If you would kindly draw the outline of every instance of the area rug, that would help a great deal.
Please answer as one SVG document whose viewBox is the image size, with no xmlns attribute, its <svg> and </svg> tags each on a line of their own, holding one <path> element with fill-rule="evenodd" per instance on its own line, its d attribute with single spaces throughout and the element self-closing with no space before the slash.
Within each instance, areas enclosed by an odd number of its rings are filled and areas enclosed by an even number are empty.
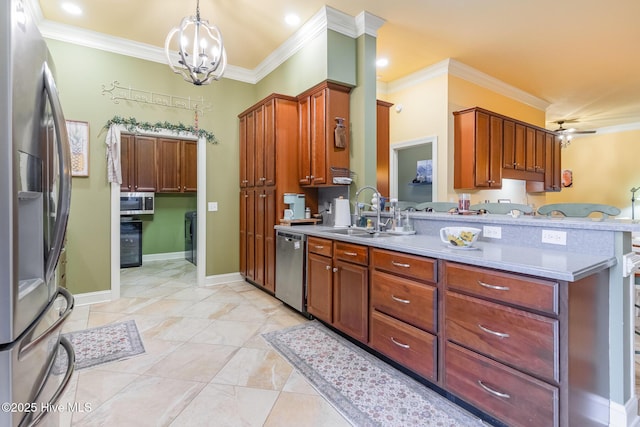
<svg viewBox="0 0 640 427">
<path fill-rule="evenodd" d="M 447 426 L 485 426 L 479 419 L 423 385 L 330 330 L 316 320 L 304 324 L 277 331 L 266 333 L 261 335 L 281 354 L 354 426 Z"/>
<path fill-rule="evenodd" d="M 129 320 L 123 322 L 115 323 L 93 328 L 63 334 L 71 343 L 75 352 L 75 369 L 82 369 L 113 361 L 125 359 L 146 352 L 134 320 Z M 66 367 L 61 367 L 64 371 Z"/>
</svg>

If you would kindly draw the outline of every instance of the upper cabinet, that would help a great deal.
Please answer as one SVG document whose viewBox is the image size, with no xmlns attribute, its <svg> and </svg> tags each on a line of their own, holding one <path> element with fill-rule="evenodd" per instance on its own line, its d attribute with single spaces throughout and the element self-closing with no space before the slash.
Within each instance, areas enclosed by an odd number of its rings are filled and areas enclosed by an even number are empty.
<svg viewBox="0 0 640 427">
<path fill-rule="evenodd" d="M 157 177 L 158 192 L 193 192 L 197 191 L 197 141 L 180 140 L 167 138 L 158 138 L 157 143 L 158 162 Z"/>
<path fill-rule="evenodd" d="M 156 141 L 156 137 L 137 136 L 126 134 L 121 134 L 121 164 L 122 178 L 121 191 L 128 192 L 153 192 L 157 191 L 156 172 L 157 158 Z"/>
<path fill-rule="evenodd" d="M 501 182 L 503 178 L 521 179 L 527 181 L 527 191 L 559 191 L 560 163 L 560 145 L 556 134 L 545 129 L 476 107 L 454 113 L 455 150 L 454 155 L 454 189 L 488 189 L 501 188 Z"/>
<path fill-rule="evenodd" d="M 345 86 L 329 82 L 324 82 L 306 91 L 298 96 L 299 132 L 299 184 L 305 186 L 321 186 L 334 184 L 330 168 L 349 168 L 349 130 L 350 88 Z"/>
</svg>

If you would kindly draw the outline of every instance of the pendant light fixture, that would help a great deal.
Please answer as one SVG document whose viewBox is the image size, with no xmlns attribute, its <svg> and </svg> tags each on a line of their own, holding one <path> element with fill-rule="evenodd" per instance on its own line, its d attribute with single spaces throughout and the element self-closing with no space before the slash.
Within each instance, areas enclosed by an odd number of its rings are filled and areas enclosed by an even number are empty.
<svg viewBox="0 0 640 427">
<path fill-rule="evenodd" d="M 165 43 L 165 52 L 168 63 L 173 72 L 181 75 L 187 81 L 199 86 L 208 84 L 215 80 L 219 80 L 223 75 L 226 65 L 226 52 L 224 48 L 222 36 L 217 26 L 211 24 L 206 20 L 200 20 L 199 0 L 197 0 L 196 16 L 184 17 L 179 27 L 175 27 L 168 33 Z"/>
</svg>

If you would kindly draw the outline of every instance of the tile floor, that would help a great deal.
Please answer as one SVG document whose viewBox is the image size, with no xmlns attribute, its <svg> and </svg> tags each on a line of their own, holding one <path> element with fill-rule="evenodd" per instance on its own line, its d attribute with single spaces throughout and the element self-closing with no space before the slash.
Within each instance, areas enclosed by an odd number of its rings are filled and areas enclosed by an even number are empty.
<svg viewBox="0 0 640 427">
<path fill-rule="evenodd" d="M 76 307 L 65 327 L 65 332 L 131 319 L 135 319 L 147 352 L 127 360 L 109 363 L 75 372 L 61 403 L 77 403 L 79 407 L 90 406 L 91 411 L 61 414 L 60 426 L 136 426 L 325 426 L 330 427 L 349 426 L 348 422 L 326 401 L 282 358 L 267 345 L 259 334 L 299 324 L 307 320 L 274 298 L 244 282 L 238 282 L 208 287 L 195 287 L 195 268 L 183 260 L 146 262 L 142 267 L 121 270 L 121 298 L 113 302 Z"/>
</svg>

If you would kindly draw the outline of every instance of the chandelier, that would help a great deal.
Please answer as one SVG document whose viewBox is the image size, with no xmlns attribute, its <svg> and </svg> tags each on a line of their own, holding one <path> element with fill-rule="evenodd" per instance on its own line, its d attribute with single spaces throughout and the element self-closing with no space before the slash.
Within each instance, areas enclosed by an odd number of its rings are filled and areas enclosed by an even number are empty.
<svg viewBox="0 0 640 427">
<path fill-rule="evenodd" d="M 165 52 L 168 63 L 173 72 L 182 76 L 184 80 L 199 86 L 208 84 L 215 80 L 219 80 L 223 75 L 226 65 L 226 52 L 224 48 L 222 36 L 217 26 L 211 24 L 206 20 L 200 20 L 199 0 L 197 2 L 196 15 L 183 18 L 179 27 L 175 27 L 169 32 L 165 41 Z M 177 51 L 177 55 L 171 53 Z"/>
</svg>

